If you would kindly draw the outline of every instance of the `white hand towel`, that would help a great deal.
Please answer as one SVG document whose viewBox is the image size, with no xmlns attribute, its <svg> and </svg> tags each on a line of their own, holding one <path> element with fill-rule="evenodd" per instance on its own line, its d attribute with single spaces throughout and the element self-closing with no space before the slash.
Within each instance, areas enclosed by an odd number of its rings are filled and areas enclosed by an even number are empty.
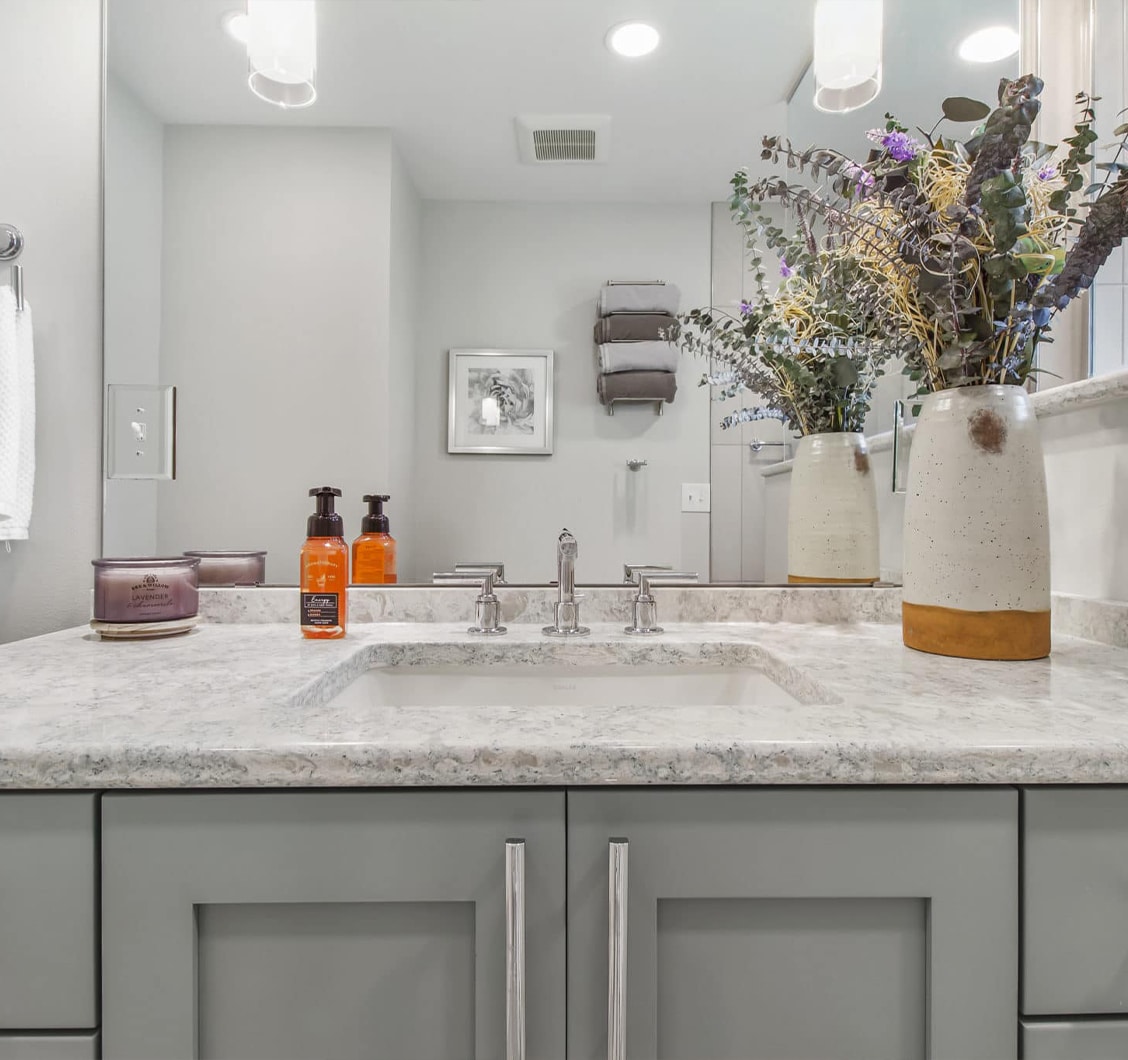
<svg viewBox="0 0 1128 1060">
<path fill-rule="evenodd" d="M 606 316 L 616 313 L 665 313 L 676 316 L 680 301 L 680 290 L 674 283 L 645 283 L 639 284 L 617 283 L 604 285 L 600 292 L 600 316 Z"/>
<path fill-rule="evenodd" d="M 31 516 L 35 473 L 35 388 L 31 309 L 26 303 L 23 311 L 16 311 L 14 292 L 8 287 L 0 287 L 0 540 L 27 540 Z"/>
<path fill-rule="evenodd" d="M 665 341 L 640 341 L 636 342 L 616 342 L 600 344 L 598 348 L 599 363 L 601 373 L 606 374 L 628 371 L 651 371 L 674 372 L 678 370 L 680 357 L 678 347 Z"/>
</svg>

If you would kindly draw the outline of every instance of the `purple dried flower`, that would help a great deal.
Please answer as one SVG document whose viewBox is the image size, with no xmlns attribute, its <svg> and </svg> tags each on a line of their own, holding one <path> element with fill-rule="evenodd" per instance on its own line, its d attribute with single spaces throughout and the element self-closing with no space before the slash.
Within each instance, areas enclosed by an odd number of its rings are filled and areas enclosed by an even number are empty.
<svg viewBox="0 0 1128 1060">
<path fill-rule="evenodd" d="M 748 317 L 754 310 L 752 304 L 745 300 L 742 300 L 740 304 L 740 313 L 742 317 Z"/>
<path fill-rule="evenodd" d="M 1058 170 L 1053 164 L 1045 164 L 1038 170 L 1036 175 L 1038 180 L 1043 181 L 1052 179 L 1058 175 Z"/>
<path fill-rule="evenodd" d="M 897 130 L 888 131 L 879 129 L 872 129 L 867 132 L 867 138 L 871 141 L 882 145 L 891 157 L 898 162 L 905 162 L 913 160 L 923 147 L 922 143 L 916 140 L 904 132 Z"/>
<path fill-rule="evenodd" d="M 786 258 L 780 258 L 780 274 L 783 279 L 789 278 L 793 275 L 794 271 L 788 264 Z"/>
</svg>

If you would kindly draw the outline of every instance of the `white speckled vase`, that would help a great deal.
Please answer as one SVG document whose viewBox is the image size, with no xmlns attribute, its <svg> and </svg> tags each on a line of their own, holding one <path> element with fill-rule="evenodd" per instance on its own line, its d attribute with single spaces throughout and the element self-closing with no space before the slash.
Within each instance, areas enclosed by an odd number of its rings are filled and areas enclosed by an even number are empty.
<svg viewBox="0 0 1128 1060">
<path fill-rule="evenodd" d="M 1050 653 L 1050 552 L 1044 463 L 1039 430 L 1027 393 L 1019 387 L 991 385 L 953 389 L 926 396 L 912 443 L 905 517 L 903 611 L 904 643 L 919 650 L 962 658 L 1012 660 L 1043 658 Z"/>
<path fill-rule="evenodd" d="M 798 445 L 791 482 L 788 524 L 788 581 L 794 583 L 871 584 L 879 578 L 878 522 L 875 486 L 864 436 L 860 433 L 828 433 L 805 436 Z"/>
</svg>

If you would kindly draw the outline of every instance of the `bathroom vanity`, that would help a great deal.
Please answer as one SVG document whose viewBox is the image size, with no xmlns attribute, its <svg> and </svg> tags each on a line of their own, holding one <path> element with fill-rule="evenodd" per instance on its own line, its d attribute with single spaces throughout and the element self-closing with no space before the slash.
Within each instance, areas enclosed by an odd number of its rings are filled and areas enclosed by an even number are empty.
<svg viewBox="0 0 1128 1060">
<path fill-rule="evenodd" d="M 840 592 L 743 591 L 746 612 L 775 622 L 690 622 L 692 608 L 723 613 L 722 591 L 665 589 L 663 638 L 630 638 L 609 621 L 625 593 L 590 600 L 591 638 L 560 643 L 540 635 L 547 596 L 507 601 L 508 637 L 475 642 L 454 622 L 369 622 L 338 643 L 301 644 L 293 624 L 216 622 L 238 616 L 250 594 L 214 595 L 210 621 L 190 636 L 153 643 L 101 644 L 79 629 L 0 648 L 0 853 L 0 1058 L 309 1057 L 850 1057 L 1017 1058 L 1088 1060 L 1126 1055 L 1128 814 L 1128 651 L 1061 635 L 1050 660 L 1029 664 L 959 663 L 906 651 L 889 617 L 896 591 L 853 593 L 868 621 L 830 623 Z M 432 612 L 470 607 L 473 591 L 432 593 Z M 357 593 L 356 613 L 386 610 L 388 595 Z"/>
</svg>

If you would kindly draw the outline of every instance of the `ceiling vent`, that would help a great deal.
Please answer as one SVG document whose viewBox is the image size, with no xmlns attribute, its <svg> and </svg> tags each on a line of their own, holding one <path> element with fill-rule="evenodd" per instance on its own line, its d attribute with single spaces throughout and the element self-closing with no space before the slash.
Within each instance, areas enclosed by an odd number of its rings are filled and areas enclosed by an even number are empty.
<svg viewBox="0 0 1128 1060">
<path fill-rule="evenodd" d="M 610 115 L 520 115 L 515 120 L 521 161 L 529 164 L 552 163 L 605 163 L 609 158 Z"/>
</svg>

